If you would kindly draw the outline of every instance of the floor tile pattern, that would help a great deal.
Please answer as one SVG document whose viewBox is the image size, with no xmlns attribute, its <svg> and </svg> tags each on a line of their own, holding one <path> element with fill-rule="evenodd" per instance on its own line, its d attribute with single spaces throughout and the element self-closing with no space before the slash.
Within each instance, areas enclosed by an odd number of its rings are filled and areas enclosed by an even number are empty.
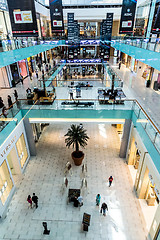
<svg viewBox="0 0 160 240">
<path fill-rule="evenodd" d="M 64 135 L 69 127 L 70 123 L 55 123 L 46 127 L 37 146 L 37 156 L 31 158 L 22 179 L 17 185 L 16 192 L 9 206 L 6 219 L 0 221 L 0 240 L 4 239 L 37 240 L 45 239 L 56 240 L 78 240 L 82 239 L 97 240 L 145 240 L 147 234 L 143 217 L 139 203 L 132 186 L 132 181 L 128 167 L 124 159 L 119 158 L 120 139 L 115 128 L 109 124 L 85 123 L 84 124 L 90 138 L 87 147 L 84 149 L 85 155 L 84 163 L 87 164 L 87 172 L 86 176 L 87 184 L 87 188 L 82 188 L 82 195 L 84 199 L 84 205 L 80 208 L 75 208 L 72 203 L 67 204 L 67 197 L 68 189 L 63 189 L 64 175 L 64 169 L 67 161 L 71 161 L 73 168 L 73 176 L 68 175 L 69 188 L 80 188 L 83 176 L 82 173 L 82 167 L 75 167 L 71 159 L 71 155 L 72 149 L 66 149 L 64 141 Z M 99 211 L 100 209 L 95 204 L 95 198 L 98 192 L 102 195 L 101 202 L 107 202 L 109 210 L 106 217 L 102 216 Z M 28 195 L 34 192 L 39 196 L 39 208 L 30 209 L 26 200 Z M 84 212 L 91 214 L 91 224 L 89 227 L 89 232 L 85 233 L 82 230 L 82 218 Z M 43 236 L 42 221 L 47 221 L 48 227 L 51 231 L 49 236 Z M 111 174 L 114 179 L 113 184 L 109 189 L 108 182 L 108 178 Z"/>
</svg>

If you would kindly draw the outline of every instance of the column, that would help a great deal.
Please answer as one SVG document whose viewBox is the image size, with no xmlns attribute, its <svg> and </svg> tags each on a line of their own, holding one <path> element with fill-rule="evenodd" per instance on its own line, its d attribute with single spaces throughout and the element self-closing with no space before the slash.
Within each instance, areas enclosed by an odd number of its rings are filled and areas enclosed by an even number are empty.
<svg viewBox="0 0 160 240">
<path fill-rule="evenodd" d="M 156 0 L 151 0 L 150 10 L 148 22 L 146 36 L 146 38 L 149 38 L 150 36 L 152 24 L 155 10 Z"/>
<path fill-rule="evenodd" d="M 33 133 L 32 128 L 28 118 L 24 118 L 24 119 L 23 121 L 25 130 L 28 143 L 30 154 L 32 156 L 36 156 L 36 149 Z"/>
<path fill-rule="evenodd" d="M 128 147 L 130 134 L 131 127 L 132 121 L 131 119 L 126 119 L 125 122 L 123 129 L 123 135 L 121 141 L 120 152 L 119 156 L 121 157 L 119 158 L 126 158 L 126 155 Z"/>
</svg>

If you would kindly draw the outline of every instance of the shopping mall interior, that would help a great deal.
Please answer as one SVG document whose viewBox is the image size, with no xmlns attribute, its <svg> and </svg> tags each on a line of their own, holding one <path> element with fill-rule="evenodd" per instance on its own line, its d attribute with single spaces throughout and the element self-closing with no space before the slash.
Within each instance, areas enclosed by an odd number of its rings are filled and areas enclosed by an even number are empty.
<svg viewBox="0 0 160 240">
<path fill-rule="evenodd" d="M 160 101 L 160 0 L 32 0 L 0 0 L 0 240 L 78 240 L 82 239 L 95 240 L 160 240 Z"/>
</svg>

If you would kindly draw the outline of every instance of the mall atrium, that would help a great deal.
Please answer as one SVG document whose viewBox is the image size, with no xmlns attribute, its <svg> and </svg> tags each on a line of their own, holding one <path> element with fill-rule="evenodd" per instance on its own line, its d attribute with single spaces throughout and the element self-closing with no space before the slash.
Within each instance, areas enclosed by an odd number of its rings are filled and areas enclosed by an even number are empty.
<svg viewBox="0 0 160 240">
<path fill-rule="evenodd" d="M 84 239 L 93 240 L 160 240 L 160 101 L 160 0 L 154 0 L 0 0 L 0 240 L 80 240 Z"/>
</svg>

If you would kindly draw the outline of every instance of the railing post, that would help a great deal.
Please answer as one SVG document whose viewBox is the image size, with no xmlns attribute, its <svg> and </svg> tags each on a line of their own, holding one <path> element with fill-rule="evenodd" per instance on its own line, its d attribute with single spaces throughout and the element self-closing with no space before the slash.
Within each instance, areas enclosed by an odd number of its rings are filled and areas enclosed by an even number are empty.
<svg viewBox="0 0 160 240">
<path fill-rule="evenodd" d="M 156 132 L 155 137 L 153 141 L 153 143 L 155 143 L 158 132 Z"/>
<path fill-rule="evenodd" d="M 135 110 L 135 107 L 136 101 L 133 101 L 132 108 L 132 110 Z"/>
<path fill-rule="evenodd" d="M 137 118 L 139 119 L 141 111 L 141 109 L 139 109 L 139 112 Z"/>
</svg>

